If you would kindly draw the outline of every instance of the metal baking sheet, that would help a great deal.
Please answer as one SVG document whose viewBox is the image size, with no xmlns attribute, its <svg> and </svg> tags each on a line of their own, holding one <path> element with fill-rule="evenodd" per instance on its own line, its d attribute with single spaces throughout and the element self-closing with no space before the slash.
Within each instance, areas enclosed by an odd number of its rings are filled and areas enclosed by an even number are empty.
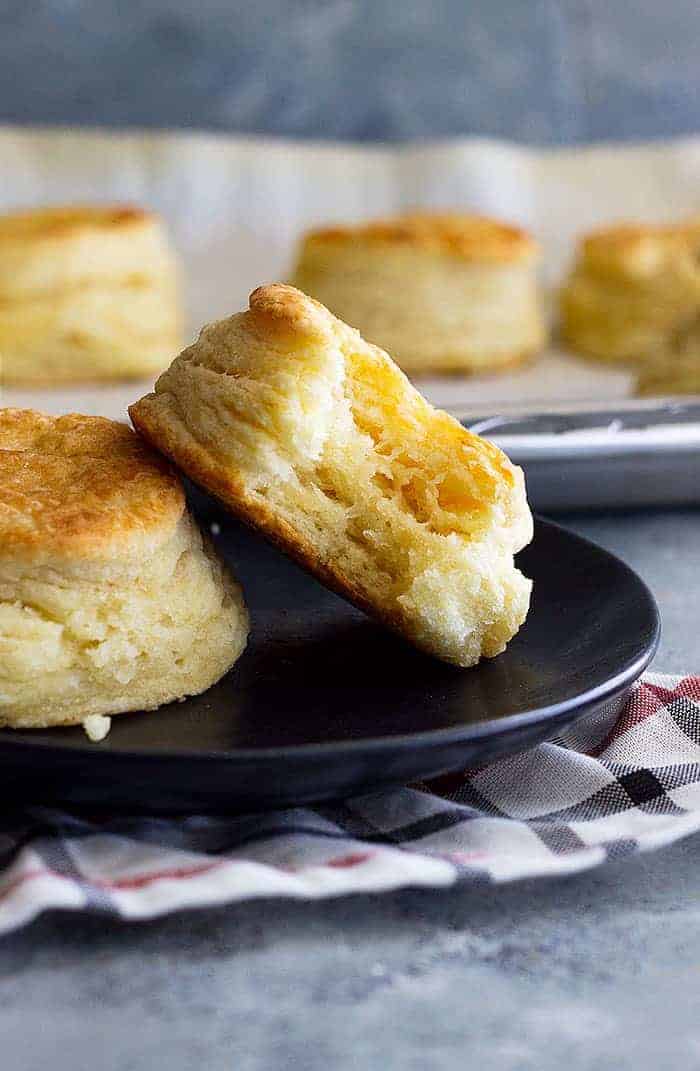
<svg viewBox="0 0 700 1071">
<path fill-rule="evenodd" d="M 551 511 L 697 504 L 700 500 L 700 399 L 678 398 L 585 406 L 554 406 L 543 412 L 510 410 L 479 417 L 459 413 L 462 423 L 499 444 L 526 472 L 529 498 L 537 510 Z"/>
</svg>

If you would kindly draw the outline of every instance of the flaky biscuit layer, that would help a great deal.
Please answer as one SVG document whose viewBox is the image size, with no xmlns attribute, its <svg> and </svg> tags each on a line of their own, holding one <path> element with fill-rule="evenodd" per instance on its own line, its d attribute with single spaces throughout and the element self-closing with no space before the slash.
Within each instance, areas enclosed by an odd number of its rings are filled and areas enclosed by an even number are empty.
<svg viewBox="0 0 700 1071">
<path fill-rule="evenodd" d="M 70 206 L 0 216 L 0 385 L 44 385 L 144 377 L 160 372 L 181 346 L 182 334 L 177 263 L 161 221 L 153 214 L 128 206 Z"/>
<path fill-rule="evenodd" d="M 154 391 L 129 410 L 136 427 L 187 473 L 333 588 L 432 654 L 464 666 L 500 652 L 525 619 L 531 584 L 515 568 L 512 555 L 531 538 L 532 526 L 521 474 L 496 447 L 472 434 L 423 399 L 387 355 L 294 287 L 275 284 L 253 292 L 249 311 L 209 326 L 159 380 Z"/>
<path fill-rule="evenodd" d="M 561 327 L 564 338 L 573 348 L 587 356 L 643 367 L 652 362 L 659 368 L 665 364 L 671 373 L 675 363 L 693 353 L 700 353 L 700 224 L 696 219 L 683 224 L 658 226 L 634 224 L 621 224 L 594 232 L 583 239 L 572 271 L 561 293 Z"/>
<path fill-rule="evenodd" d="M 200 533 L 186 509 L 182 485 L 168 465 L 125 426 L 107 420 L 74 415 L 54 418 L 30 411 L 0 410 L 0 726 L 29 728 L 80 723 L 90 716 L 151 709 L 183 696 L 201 692 L 230 669 L 245 645 L 249 622 L 240 589 Z"/>
<path fill-rule="evenodd" d="M 351 227 L 338 227 L 309 232 L 302 241 L 293 275 L 295 284 L 330 308 L 338 317 L 360 330 L 365 338 L 386 349 L 403 369 L 413 374 L 432 372 L 471 373 L 495 370 L 522 361 L 542 348 L 546 334 L 540 293 L 536 275 L 537 245 L 524 231 L 493 220 L 468 216 L 413 215 Z"/>
</svg>

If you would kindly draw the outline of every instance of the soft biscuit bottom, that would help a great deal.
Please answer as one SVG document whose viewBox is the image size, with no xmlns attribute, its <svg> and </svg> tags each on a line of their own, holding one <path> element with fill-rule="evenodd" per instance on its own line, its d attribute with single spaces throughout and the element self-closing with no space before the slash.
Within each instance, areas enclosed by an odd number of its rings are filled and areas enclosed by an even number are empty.
<svg viewBox="0 0 700 1071">
<path fill-rule="evenodd" d="M 179 326 L 173 311 L 175 298 L 172 288 L 159 285 L 139 286 L 114 286 L 108 287 L 88 287 L 11 303 L 0 302 L 0 385 L 25 384 L 51 385 L 64 383 L 137 378 L 160 372 L 178 351 L 180 344 Z"/>
<path fill-rule="evenodd" d="M 637 394 L 644 396 L 660 396 L 667 395 L 700 394 L 700 338 L 695 352 L 688 351 L 672 361 L 649 361 L 640 373 L 637 383 Z"/>
<path fill-rule="evenodd" d="M 497 448 L 467 431 L 446 414 L 432 409 L 385 354 L 293 287 L 273 285 L 254 292 L 250 311 L 209 326 L 158 381 L 155 391 L 130 409 L 135 425 L 189 474 L 333 588 L 435 656 L 465 667 L 502 651 L 527 616 L 531 584 L 515 567 L 512 555 L 531 539 L 532 525 L 521 474 Z"/>
<path fill-rule="evenodd" d="M 136 710 L 150 710 L 175 699 L 203 691 L 222 676 L 246 646 L 247 617 L 240 592 L 200 534 L 189 515 L 184 515 L 169 541 L 140 563 L 81 563 L 57 572 L 54 565 L 0 564 L 0 725 L 24 728 L 77 724 L 94 715 L 107 715 Z"/>
<path fill-rule="evenodd" d="M 638 292 L 621 293 L 611 286 L 591 283 L 588 279 L 573 278 L 562 293 L 561 302 L 563 339 L 582 355 L 598 360 L 644 367 L 649 361 L 665 362 L 671 370 L 690 348 L 700 352 L 700 288 L 695 302 L 688 307 L 688 296 L 670 294 L 666 297 L 640 287 Z"/>
</svg>

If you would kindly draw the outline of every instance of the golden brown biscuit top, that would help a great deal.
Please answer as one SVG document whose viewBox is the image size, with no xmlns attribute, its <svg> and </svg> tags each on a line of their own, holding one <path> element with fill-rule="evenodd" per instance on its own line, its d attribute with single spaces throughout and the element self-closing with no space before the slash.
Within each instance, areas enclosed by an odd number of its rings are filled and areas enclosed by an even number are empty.
<svg viewBox="0 0 700 1071">
<path fill-rule="evenodd" d="M 412 213 L 389 219 L 378 220 L 363 224 L 320 228 L 307 233 L 303 241 L 304 248 L 325 244 L 349 244 L 372 243 L 417 248 L 432 253 L 452 256 L 471 261 L 515 261 L 532 257 L 537 251 L 537 244 L 529 234 L 520 228 L 494 219 L 475 215 L 451 213 L 442 214 Z"/>
<path fill-rule="evenodd" d="M 329 337 L 333 334 L 334 328 L 342 323 L 321 303 L 289 284 L 275 283 L 256 288 L 250 295 L 248 317 L 253 325 L 258 326 L 263 330 L 280 331 L 286 333 L 296 333 L 303 336 Z"/>
<path fill-rule="evenodd" d="M 465 482 L 459 473 L 468 470 L 468 483 L 479 495 L 468 507 L 474 509 L 490 504 L 499 494 L 499 484 L 509 487 L 513 484 L 513 468 L 507 457 L 493 444 L 466 429 L 454 418 L 430 405 L 383 350 L 366 342 L 358 332 L 337 318 L 322 304 L 291 285 L 275 283 L 257 288 L 249 297 L 250 311 L 205 328 L 198 342 L 183 353 L 156 385 L 156 393 L 168 391 L 171 376 L 179 361 L 188 361 L 234 378 L 241 374 L 240 355 L 251 347 L 252 338 L 265 354 L 264 360 L 271 368 L 284 366 L 291 355 L 312 346 L 338 346 L 343 352 L 351 390 L 358 400 L 362 396 L 363 428 L 376 438 L 381 433 L 405 444 L 420 441 L 436 473 L 441 472 L 455 505 L 461 496 L 458 490 Z M 143 400 L 129 409 L 137 425 Z M 374 411 L 377 419 L 367 424 L 366 414 Z"/>
<path fill-rule="evenodd" d="M 106 559 L 149 549 L 168 537 L 184 511 L 184 493 L 180 481 L 172 469 L 127 426 L 103 418 L 75 415 L 52 417 L 30 410 L 0 409 L 0 558 L 41 558 L 55 555 L 78 559 Z"/>
<path fill-rule="evenodd" d="M 582 241 L 580 251 L 580 264 L 588 271 L 636 277 L 646 277 L 657 273 L 670 261 L 676 261 L 680 258 L 694 260 L 696 267 L 700 268 L 697 259 L 700 254 L 700 220 L 694 219 L 679 224 L 663 225 L 621 223 L 591 232 Z"/>
<path fill-rule="evenodd" d="M 0 243 L 70 238 L 83 231 L 105 230 L 126 232 L 130 228 L 138 227 L 155 222 L 157 218 L 152 214 L 131 205 L 74 205 L 70 206 L 57 206 L 36 210 L 27 210 L 0 216 Z"/>
</svg>

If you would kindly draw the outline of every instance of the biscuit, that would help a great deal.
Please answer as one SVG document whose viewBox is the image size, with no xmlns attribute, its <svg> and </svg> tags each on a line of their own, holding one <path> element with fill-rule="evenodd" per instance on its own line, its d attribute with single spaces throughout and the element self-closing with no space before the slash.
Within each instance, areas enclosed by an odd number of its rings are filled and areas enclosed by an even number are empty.
<svg viewBox="0 0 700 1071">
<path fill-rule="evenodd" d="M 157 216 L 131 207 L 82 207 L 45 209 L 0 217 L 0 384 L 47 385 L 151 376 L 164 368 L 182 344 L 176 261 Z"/>
<path fill-rule="evenodd" d="M 37 728 L 85 723 L 94 736 L 104 726 L 99 717 L 135 710 L 149 710 L 176 699 L 204 691 L 233 665 L 245 645 L 249 621 L 239 588 L 200 533 L 186 507 L 182 483 L 166 463 L 126 426 L 102 418 L 71 415 L 55 418 L 27 410 L 0 409 L 0 727 Z"/>
<path fill-rule="evenodd" d="M 571 274 L 560 295 L 561 329 L 565 341 L 581 354 L 602 360 L 644 366 L 650 361 L 672 367 L 677 358 L 689 352 L 700 353 L 700 220 L 677 225 L 665 226 L 620 224 L 594 232 L 583 239 Z"/>
<path fill-rule="evenodd" d="M 428 405 L 388 356 L 317 303 L 291 286 L 276 284 L 257 289 L 250 297 L 250 310 L 204 328 L 197 342 L 183 352 L 157 382 L 155 390 L 130 408 L 135 427 L 194 479 L 338 593 L 435 656 L 465 667 L 502 651 L 527 616 L 531 584 L 515 567 L 513 555 L 531 539 L 532 525 L 522 474 L 495 446 L 464 429 L 454 418 Z"/>
<path fill-rule="evenodd" d="M 474 216 L 414 214 L 362 225 L 327 228 L 308 232 L 302 240 L 293 277 L 294 284 L 327 306 L 335 315 L 359 330 L 367 340 L 386 349 L 407 373 L 479 373 L 519 363 L 542 349 L 546 334 L 536 273 L 538 254 L 536 243 L 524 231 L 497 221 Z"/>
<path fill-rule="evenodd" d="M 677 355 L 672 362 L 662 361 L 649 361 L 640 372 L 637 382 L 637 395 L 645 396 L 700 395 L 700 338 L 699 338 L 694 352 Z"/>
</svg>

